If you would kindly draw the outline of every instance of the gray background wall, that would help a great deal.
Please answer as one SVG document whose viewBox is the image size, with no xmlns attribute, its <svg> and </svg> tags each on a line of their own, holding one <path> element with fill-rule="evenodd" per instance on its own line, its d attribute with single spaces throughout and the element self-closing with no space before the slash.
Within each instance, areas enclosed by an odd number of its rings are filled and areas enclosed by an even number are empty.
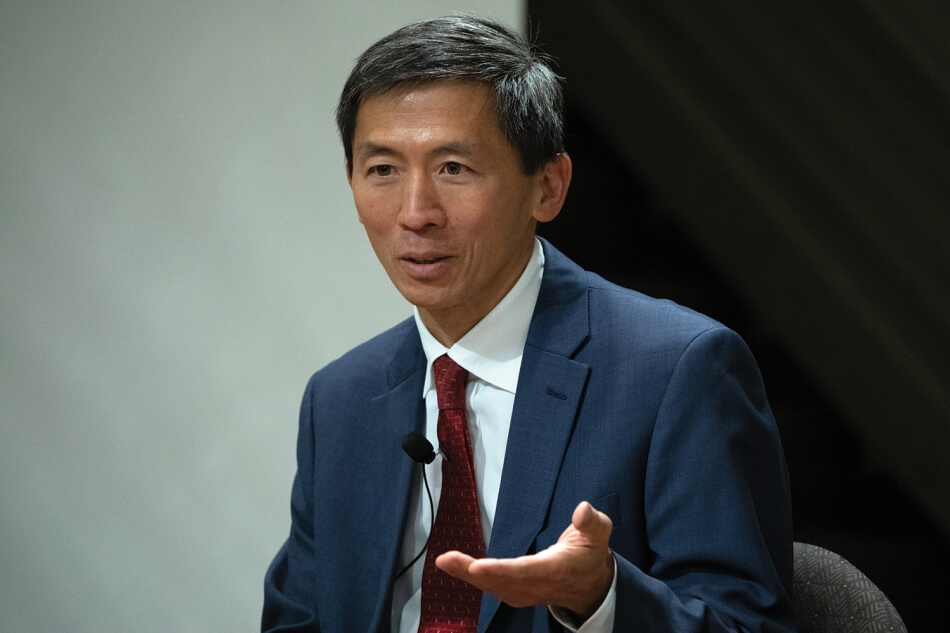
<svg viewBox="0 0 950 633">
<path fill-rule="evenodd" d="M 465 9 L 520 27 L 524 9 L 520 0 L 165 2 L 88 0 L 81 3 L 2 0 L 0 4 L 0 632 L 9 633 L 92 631 L 249 631 L 257 628 L 263 571 L 287 534 L 297 408 L 308 375 L 348 348 L 409 314 L 409 307 L 390 286 L 356 222 L 332 117 L 336 97 L 355 56 L 376 38 L 409 21 Z"/>
</svg>

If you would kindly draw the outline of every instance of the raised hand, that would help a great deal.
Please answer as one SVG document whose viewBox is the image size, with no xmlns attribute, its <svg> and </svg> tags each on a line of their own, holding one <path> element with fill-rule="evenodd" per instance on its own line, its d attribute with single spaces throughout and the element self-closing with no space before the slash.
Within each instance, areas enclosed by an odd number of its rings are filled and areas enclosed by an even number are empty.
<svg viewBox="0 0 950 633">
<path fill-rule="evenodd" d="M 574 511 L 571 524 L 562 533 L 557 543 L 536 554 L 507 559 L 484 558 L 476 559 L 457 551 L 446 552 L 436 559 L 436 565 L 448 573 L 498 597 L 502 601 L 514 607 L 545 605 L 565 608 L 575 613 L 583 621 L 595 612 L 606 596 L 613 581 L 614 563 L 608 543 L 612 528 L 611 519 L 585 501 L 580 503 Z"/>
</svg>

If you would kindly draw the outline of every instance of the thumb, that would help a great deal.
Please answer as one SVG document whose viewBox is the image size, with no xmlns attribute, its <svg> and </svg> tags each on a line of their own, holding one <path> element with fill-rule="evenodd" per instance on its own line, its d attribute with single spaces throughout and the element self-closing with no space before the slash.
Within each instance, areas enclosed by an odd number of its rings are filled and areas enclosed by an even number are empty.
<svg viewBox="0 0 950 633">
<path fill-rule="evenodd" d="M 594 540 L 601 540 L 608 541 L 612 530 L 612 520 L 605 514 L 597 510 L 587 501 L 583 501 L 576 507 L 572 517 L 572 524 L 577 531 Z"/>
</svg>

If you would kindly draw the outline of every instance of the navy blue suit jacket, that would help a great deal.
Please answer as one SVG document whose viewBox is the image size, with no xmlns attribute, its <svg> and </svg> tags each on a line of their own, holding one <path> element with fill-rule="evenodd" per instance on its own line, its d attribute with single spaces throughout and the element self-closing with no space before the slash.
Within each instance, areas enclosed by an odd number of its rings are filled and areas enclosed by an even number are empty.
<svg viewBox="0 0 950 633">
<path fill-rule="evenodd" d="M 618 563 L 615 631 L 793 631 L 791 600 L 792 541 L 788 480 L 781 446 L 756 363 L 741 337 L 715 321 L 678 305 L 615 286 L 583 270 L 544 241 L 545 272 L 523 357 L 488 557 L 512 557 L 539 551 L 556 542 L 580 500 L 589 500 L 615 523 L 610 542 Z M 312 376 L 302 403 L 297 453 L 298 469 L 292 489 L 292 532 L 266 574 L 262 631 L 389 632 L 392 591 L 414 479 L 421 471 L 400 449 L 407 432 L 424 430 L 423 384 L 425 359 L 414 321 L 409 319 L 346 354 Z M 562 631 L 544 607 L 515 609 L 484 594 L 478 631 Z"/>
</svg>

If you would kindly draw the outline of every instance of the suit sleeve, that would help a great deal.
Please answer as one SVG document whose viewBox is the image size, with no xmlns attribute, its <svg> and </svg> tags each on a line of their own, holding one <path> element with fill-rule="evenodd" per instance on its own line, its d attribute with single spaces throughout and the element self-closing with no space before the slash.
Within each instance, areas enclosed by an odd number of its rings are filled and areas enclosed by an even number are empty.
<svg viewBox="0 0 950 633">
<path fill-rule="evenodd" d="M 290 535 L 271 564 L 265 576 L 264 587 L 264 601 L 261 628 L 262 632 L 276 631 L 302 633 L 319 633 L 315 593 L 316 566 L 313 533 L 313 428 L 310 403 L 313 389 L 313 378 L 306 390 L 301 408 L 297 447 L 297 471 L 292 488 L 291 505 L 292 521 Z"/>
<path fill-rule="evenodd" d="M 788 478 L 778 434 L 755 361 L 742 339 L 726 328 L 718 327 L 703 332 L 689 343 L 675 365 L 658 412 L 646 466 L 644 512 L 648 545 L 653 561 L 645 570 L 618 556 L 617 602 L 614 631 L 642 633 L 653 631 L 702 632 L 749 631 L 794 631 L 795 623 L 790 601 L 792 554 L 791 514 Z"/>
</svg>

